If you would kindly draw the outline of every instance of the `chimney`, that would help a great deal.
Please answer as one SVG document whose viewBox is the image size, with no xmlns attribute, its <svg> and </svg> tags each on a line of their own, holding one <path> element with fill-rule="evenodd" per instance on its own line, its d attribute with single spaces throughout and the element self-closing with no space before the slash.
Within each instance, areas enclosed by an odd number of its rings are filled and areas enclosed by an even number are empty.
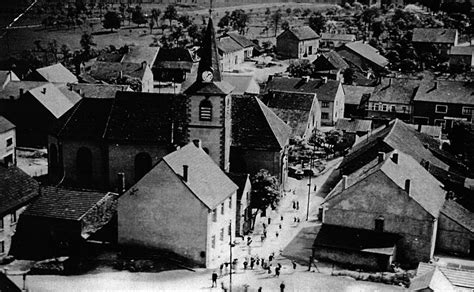
<svg viewBox="0 0 474 292">
<path fill-rule="evenodd" d="M 347 180 L 348 176 L 347 175 L 343 175 L 342 178 L 342 183 L 341 181 L 342 185 L 340 186 L 342 186 L 342 190 L 345 190 L 347 187 Z"/>
<path fill-rule="evenodd" d="M 42 88 L 42 92 L 41 90 L 42 94 L 46 94 L 46 88 Z"/>
<path fill-rule="evenodd" d="M 410 186 L 411 182 L 410 179 L 406 179 L 405 182 L 405 191 L 406 191 L 409 196 L 410 194 Z"/>
<path fill-rule="evenodd" d="M 183 179 L 186 183 L 188 180 L 188 170 L 189 166 L 187 165 L 183 165 Z"/>
<path fill-rule="evenodd" d="M 125 191 L 126 190 L 125 183 L 125 174 L 123 172 L 119 172 L 118 174 L 117 172 L 118 182 L 118 187 L 117 187 L 119 195 L 122 195 Z"/>
<path fill-rule="evenodd" d="M 144 61 L 141 63 L 142 66 L 143 71 L 146 67 L 147 63 L 148 62 Z"/>
<path fill-rule="evenodd" d="M 392 84 L 392 78 L 389 78 L 389 81 L 388 86 L 391 86 Z"/>
<path fill-rule="evenodd" d="M 194 145 L 198 148 L 202 148 L 202 143 L 200 139 L 194 139 L 193 141 Z"/>
<path fill-rule="evenodd" d="M 328 80 L 328 77 L 324 76 L 323 78 L 322 76 L 323 83 L 326 84 L 327 84 Z"/>
<path fill-rule="evenodd" d="M 25 89 L 21 88 L 20 87 L 19 92 L 20 97 L 23 96 L 24 92 L 24 90 Z"/>
<path fill-rule="evenodd" d="M 378 152 L 378 163 L 380 163 L 384 161 L 385 159 L 385 153 L 383 152 Z"/>
<path fill-rule="evenodd" d="M 121 69 L 119 72 L 119 79 L 122 79 L 123 77 L 123 72 Z"/>
<path fill-rule="evenodd" d="M 421 132 L 422 126 L 421 124 L 418 124 L 417 129 L 418 132 Z"/>
<path fill-rule="evenodd" d="M 433 90 L 439 89 L 438 88 L 438 81 L 436 81 L 434 82 L 434 86 Z"/>
<path fill-rule="evenodd" d="M 73 87 L 72 84 L 69 84 L 67 85 L 69 90 L 72 91 L 73 91 Z"/>
<path fill-rule="evenodd" d="M 397 152 L 393 152 L 392 154 L 392 158 L 391 156 L 393 163 L 398 164 L 398 162 L 399 154 Z"/>
</svg>

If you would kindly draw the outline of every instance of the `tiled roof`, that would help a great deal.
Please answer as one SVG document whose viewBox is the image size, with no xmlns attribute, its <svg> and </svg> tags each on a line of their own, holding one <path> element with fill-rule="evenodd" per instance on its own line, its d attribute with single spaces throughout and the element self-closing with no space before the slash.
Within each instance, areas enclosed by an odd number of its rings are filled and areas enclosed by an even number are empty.
<svg viewBox="0 0 474 292">
<path fill-rule="evenodd" d="M 436 102 L 443 103 L 463 104 L 468 105 L 474 105 L 474 82 L 452 81 L 442 81 L 438 80 L 434 81 L 430 80 L 426 80 L 421 82 L 420 86 L 415 96 L 414 101 Z"/>
<path fill-rule="evenodd" d="M 324 41 L 328 41 L 326 40 L 333 41 L 351 41 L 351 42 L 356 40 L 356 36 L 352 34 L 338 34 L 326 33 L 322 33 L 321 36 L 321 40 Z"/>
<path fill-rule="evenodd" d="M 349 67 L 349 66 L 346 62 L 337 52 L 333 51 L 329 51 L 320 55 L 313 63 L 315 66 L 315 70 L 318 71 L 330 70 L 332 69 L 343 70 Z M 331 69 L 327 68 L 329 67 L 333 67 Z"/>
<path fill-rule="evenodd" d="M 394 103 L 399 104 L 410 105 L 418 89 L 420 82 L 420 80 L 401 78 L 382 78 L 380 84 L 375 87 L 374 91 L 369 100 L 372 102 Z"/>
<path fill-rule="evenodd" d="M 340 81 L 332 80 L 327 80 L 327 82 L 321 79 L 310 79 L 307 81 L 303 78 L 279 77 L 274 77 L 270 80 L 269 80 L 265 89 L 265 92 L 269 92 L 273 91 L 276 92 L 280 91 L 285 92 L 294 92 L 316 94 L 319 101 L 334 101 L 338 90 L 340 85 Z"/>
<path fill-rule="evenodd" d="M 53 187 L 54 186 L 45 186 L 40 189 L 41 194 L 38 199 L 29 206 L 22 215 L 29 216 L 35 216 L 77 221 L 82 219 L 84 215 L 101 201 L 105 199 L 111 195 L 111 193 L 85 190 L 77 190 Z"/>
<path fill-rule="evenodd" d="M 190 71 L 193 65 L 193 60 L 189 51 L 189 50 L 182 48 L 173 48 L 169 49 L 161 48 L 159 51 L 155 61 L 152 68 L 159 69 L 181 69 Z"/>
<path fill-rule="evenodd" d="M 474 272 L 466 270 L 450 268 L 449 267 L 425 263 L 420 262 L 417 271 L 417 275 L 422 275 L 438 267 L 439 269 L 453 285 L 458 287 L 465 288 L 474 289 Z"/>
<path fill-rule="evenodd" d="M 39 81 L 10 81 L 5 87 L 2 91 L 0 88 L 0 99 L 18 99 L 20 94 L 20 90 L 21 90 L 25 93 L 32 89 L 48 84 L 47 82 Z"/>
<path fill-rule="evenodd" d="M 389 152 L 393 150 L 399 150 L 412 156 L 416 161 L 420 162 L 423 160 L 429 161 L 433 164 L 444 169 L 449 169 L 448 165 L 443 162 L 434 156 L 429 150 L 424 147 L 424 143 L 418 138 L 419 133 L 399 119 L 395 119 L 388 125 L 375 130 L 367 137 L 362 137 L 359 143 L 355 144 L 351 150 L 344 158 L 340 166 L 344 170 L 349 172 L 358 168 L 374 158 L 379 151 L 385 152 Z"/>
<path fill-rule="evenodd" d="M 102 84 L 97 84 L 79 83 L 77 84 L 69 84 L 72 90 L 78 93 L 80 93 L 86 98 L 115 98 L 116 91 L 132 91 L 128 85 Z"/>
<path fill-rule="evenodd" d="M 445 215 L 469 231 L 469 232 L 474 233 L 474 213 L 473 213 L 466 209 L 462 206 L 454 201 L 450 200 L 446 200 L 441 213 Z"/>
<path fill-rule="evenodd" d="M 59 118 L 76 104 L 78 102 L 77 98 L 72 100 L 60 91 L 57 87 L 50 83 L 47 83 L 42 86 L 31 89 L 29 93 L 36 99 L 52 114 L 57 118 Z"/>
<path fill-rule="evenodd" d="M 456 29 L 434 28 L 414 28 L 413 31 L 412 42 L 435 43 L 441 43 L 454 44 L 457 30 Z"/>
<path fill-rule="evenodd" d="M 196 147 L 194 143 L 190 143 L 185 146 L 165 156 L 163 160 L 178 176 L 182 177 L 183 173 L 183 165 L 188 165 L 188 177 L 187 182 L 183 181 L 196 196 L 200 200 L 211 210 L 215 208 L 239 188 L 215 163 L 210 156 L 205 153 L 203 149 Z"/>
<path fill-rule="evenodd" d="M 278 150 L 284 148 L 288 141 L 292 129 L 287 125 L 273 112 L 256 97 L 239 97 L 232 99 L 232 142 L 233 146 L 255 149 L 265 149 Z"/>
<path fill-rule="evenodd" d="M 0 133 L 3 133 L 10 130 L 15 128 L 15 125 L 8 120 L 4 117 L 0 115 Z"/>
<path fill-rule="evenodd" d="M 341 118 L 337 120 L 335 127 L 336 129 L 341 130 L 348 133 L 367 132 L 370 132 L 372 125 L 372 120 L 352 119 Z"/>
<path fill-rule="evenodd" d="M 472 55 L 474 52 L 474 46 L 454 46 L 450 48 L 449 55 L 455 55 L 468 56 L 472 56 Z"/>
<path fill-rule="evenodd" d="M 219 39 L 218 44 L 219 51 L 221 51 L 224 53 L 230 53 L 235 52 L 241 50 L 243 50 L 243 47 L 237 42 L 233 39 L 229 37 L 223 37 Z"/>
<path fill-rule="evenodd" d="M 345 104 L 360 105 L 362 100 L 363 95 L 372 94 L 375 88 L 374 87 L 362 86 L 347 85 L 343 85 L 343 87 L 345 94 Z"/>
<path fill-rule="evenodd" d="M 6 167 L 0 165 L 0 216 L 5 214 L 12 210 L 22 206 L 37 196 L 38 196 L 39 183 L 20 169 L 15 166 Z"/>
<path fill-rule="evenodd" d="M 68 86 L 67 84 L 55 84 L 59 91 L 74 104 L 75 104 L 80 100 L 82 99 L 81 95 L 80 95 L 76 92 L 71 90 Z"/>
<path fill-rule="evenodd" d="M 128 76 L 133 78 L 137 78 L 141 80 L 144 76 L 145 70 L 144 66 L 140 63 L 129 63 L 121 62 L 123 63 L 113 62 L 97 62 L 92 65 L 90 72 L 88 72 L 90 76 L 96 79 L 108 82 L 112 82 L 119 78 L 121 71 L 123 76 Z"/>
<path fill-rule="evenodd" d="M 346 188 L 342 190 L 342 184 L 340 183 L 334 188 L 325 200 L 332 206 L 333 206 L 348 196 L 358 193 L 365 193 L 378 190 L 369 189 L 368 185 L 371 185 L 374 180 L 379 180 L 380 178 L 372 174 L 379 173 L 389 178 L 398 190 L 405 190 L 405 182 L 408 178 L 411 181 L 409 194 L 404 191 L 405 194 L 411 198 L 430 214 L 437 219 L 444 204 L 446 192 L 442 189 L 442 184 L 437 180 L 413 158 L 407 154 L 397 150 L 398 156 L 398 161 L 396 164 L 391 157 L 395 151 L 387 154 L 385 160 L 379 163 L 378 157 L 372 160 L 356 171 L 348 175 L 347 179 Z M 361 181 L 366 181 L 366 184 L 360 184 Z"/>
<path fill-rule="evenodd" d="M 54 83 L 77 83 L 78 81 L 77 77 L 70 71 L 60 63 L 36 69 L 37 73 L 43 77 L 46 81 Z"/>
<path fill-rule="evenodd" d="M 375 64 L 381 67 L 383 67 L 387 66 L 389 62 L 386 58 L 379 54 L 378 50 L 371 46 L 362 42 L 350 42 L 352 43 L 347 43 L 342 46 L 341 47 L 338 51 L 339 53 L 339 50 L 343 50 L 345 48 L 355 53 L 361 57 L 362 57 L 370 62 Z"/>
<path fill-rule="evenodd" d="M 288 32 L 292 33 L 298 40 L 303 41 L 301 40 L 315 39 L 319 38 L 319 35 L 313 30 L 308 26 L 301 26 L 299 27 L 293 27 L 288 30 Z M 284 31 L 282 34 L 285 33 Z"/>
<path fill-rule="evenodd" d="M 121 62 L 130 63 L 134 63 L 141 64 L 142 62 L 146 62 L 150 66 L 154 63 L 158 53 L 159 48 L 157 47 L 143 46 L 132 46 L 130 47 L 129 48 L 129 52 L 124 55 L 121 61 Z"/>
<path fill-rule="evenodd" d="M 109 140 L 162 143 L 170 143 L 173 136 L 177 141 L 182 141 L 185 137 L 186 133 L 185 126 L 187 123 L 187 98 L 181 95 L 134 92 L 117 92 L 109 117 L 104 137 Z"/>
<path fill-rule="evenodd" d="M 372 253 L 388 255 L 392 255 L 394 252 L 396 244 L 400 237 L 395 234 L 383 232 L 378 232 L 371 230 L 359 229 L 333 225 L 323 224 L 317 235 L 312 247 L 325 247 L 338 248 L 346 250 L 353 250 L 368 253 Z"/>
<path fill-rule="evenodd" d="M 258 95 L 260 92 L 260 88 L 253 75 L 232 74 L 230 73 L 223 73 L 223 80 L 233 86 L 234 88 L 232 92 L 233 95 L 240 95 L 247 94 Z"/>
<path fill-rule="evenodd" d="M 245 48 L 250 47 L 254 47 L 255 45 L 252 41 L 243 36 L 236 33 L 227 33 L 227 35 L 233 39 L 235 41 L 242 47 Z"/>
</svg>

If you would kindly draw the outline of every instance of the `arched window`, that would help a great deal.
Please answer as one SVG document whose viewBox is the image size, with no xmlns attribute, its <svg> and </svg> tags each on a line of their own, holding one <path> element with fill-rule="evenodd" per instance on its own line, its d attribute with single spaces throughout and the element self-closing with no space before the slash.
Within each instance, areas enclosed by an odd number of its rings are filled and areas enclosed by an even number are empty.
<svg viewBox="0 0 474 292">
<path fill-rule="evenodd" d="M 52 172 L 56 172 L 58 167 L 58 152 L 57 148 L 55 144 L 50 144 L 49 151 L 49 156 L 50 168 Z"/>
<path fill-rule="evenodd" d="M 144 152 L 140 153 L 135 156 L 135 181 L 137 181 L 140 179 L 147 173 L 151 170 L 152 166 L 152 160 L 149 154 Z"/>
<path fill-rule="evenodd" d="M 78 176 L 81 181 L 89 180 L 92 176 L 92 153 L 90 149 L 86 147 L 81 147 L 77 152 L 76 160 L 76 164 Z"/>
<path fill-rule="evenodd" d="M 207 99 L 206 99 L 202 101 L 201 102 L 199 106 L 199 119 L 202 121 L 211 121 L 212 119 L 212 103 Z"/>
</svg>

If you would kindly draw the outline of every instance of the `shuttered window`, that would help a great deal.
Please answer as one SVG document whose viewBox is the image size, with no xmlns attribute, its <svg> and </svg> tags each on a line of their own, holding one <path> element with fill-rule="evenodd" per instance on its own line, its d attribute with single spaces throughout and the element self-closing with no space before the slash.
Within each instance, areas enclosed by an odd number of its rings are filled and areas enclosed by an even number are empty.
<svg viewBox="0 0 474 292">
<path fill-rule="evenodd" d="M 202 121 L 211 121 L 212 119 L 212 103 L 208 100 L 206 99 L 201 102 L 199 106 L 199 119 Z"/>
</svg>

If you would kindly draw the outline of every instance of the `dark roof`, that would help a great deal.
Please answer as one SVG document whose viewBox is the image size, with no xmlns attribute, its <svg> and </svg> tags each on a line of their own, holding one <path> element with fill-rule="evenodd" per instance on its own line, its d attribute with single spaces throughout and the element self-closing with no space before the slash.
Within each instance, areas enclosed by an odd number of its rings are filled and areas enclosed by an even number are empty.
<svg viewBox="0 0 474 292">
<path fill-rule="evenodd" d="M 446 201 L 441 212 L 443 214 L 463 227 L 469 231 L 469 232 L 474 233 L 474 214 L 459 204 L 454 201 L 450 200 L 446 200 Z"/>
<path fill-rule="evenodd" d="M 81 220 L 84 215 L 101 201 L 105 199 L 111 195 L 111 193 L 102 192 L 87 190 L 79 190 L 60 188 L 49 186 L 45 186 L 40 189 L 41 194 L 38 199 L 29 206 L 22 215 L 44 217 L 76 221 Z"/>
<path fill-rule="evenodd" d="M 313 245 L 314 248 L 321 247 L 329 247 L 347 250 L 351 250 L 369 253 L 392 255 L 396 244 L 401 237 L 395 234 L 383 232 L 377 232 L 373 230 L 359 229 L 333 225 L 323 224 L 317 235 Z"/>
<path fill-rule="evenodd" d="M 234 89 L 234 87 L 226 81 L 224 80 L 222 81 L 216 81 L 208 83 L 206 82 L 196 81 L 183 92 L 187 95 L 210 95 L 214 94 L 221 95 L 226 95 L 231 93 Z"/>
<path fill-rule="evenodd" d="M 79 93 L 86 98 L 115 98 L 116 91 L 130 91 L 130 87 L 127 85 L 103 84 L 97 84 L 79 83 L 77 84 L 69 84 L 70 88 L 75 92 Z"/>
<path fill-rule="evenodd" d="M 268 81 L 264 92 L 279 92 L 277 91 L 286 92 L 294 92 L 316 94 L 319 101 L 334 101 L 338 90 L 340 85 L 340 81 L 332 80 L 327 80 L 327 82 L 321 79 L 311 79 L 307 80 L 304 78 L 278 77 L 274 77 Z"/>
<path fill-rule="evenodd" d="M 340 34 L 326 33 L 322 33 L 321 36 L 321 40 L 325 40 L 342 41 L 355 41 L 356 37 L 354 34 Z"/>
<path fill-rule="evenodd" d="M 380 83 L 375 87 L 374 91 L 369 100 L 372 102 L 395 103 L 398 104 L 410 105 L 418 89 L 421 80 L 416 79 L 398 78 L 382 78 Z"/>
<path fill-rule="evenodd" d="M 335 127 L 336 129 L 341 130 L 347 133 L 368 132 L 370 131 L 372 126 L 372 120 L 352 119 L 341 118 L 337 120 Z"/>
<path fill-rule="evenodd" d="M 21 207 L 38 195 L 39 183 L 24 172 L 15 166 L 6 167 L 0 165 L 0 216 L 7 213 L 12 210 Z"/>
<path fill-rule="evenodd" d="M 302 41 L 302 40 L 315 39 L 319 38 L 319 35 L 312 29 L 308 26 L 301 26 L 299 27 L 293 27 L 279 35 L 278 38 L 287 32 L 291 33 L 291 34 L 299 40 Z"/>
<path fill-rule="evenodd" d="M 0 272 L 0 291 L 5 292 L 21 292 L 22 290 L 11 280 L 2 272 Z"/>
<path fill-rule="evenodd" d="M 443 103 L 461 104 L 470 105 L 474 105 L 474 83 L 472 80 L 471 82 L 455 81 L 426 80 L 421 82 L 420 86 L 415 97 L 414 96 L 414 101 L 434 102 Z"/>
<path fill-rule="evenodd" d="M 343 85 L 344 90 L 345 94 L 345 104 L 360 105 L 362 100 L 363 95 L 369 95 L 373 93 L 375 87 L 361 86 L 347 85 Z"/>
<path fill-rule="evenodd" d="M 378 50 L 371 46 L 362 42 L 350 42 L 352 43 L 347 43 L 342 46 L 337 50 L 340 54 L 346 49 L 355 53 L 366 60 L 381 67 L 387 66 L 389 62 L 386 58 L 379 54 Z M 344 53 L 342 56 L 345 57 Z"/>
<path fill-rule="evenodd" d="M 241 50 L 243 50 L 243 47 L 231 37 L 223 37 L 219 39 L 218 46 L 219 50 L 223 52 L 224 53 L 230 53 L 235 52 Z"/>
<path fill-rule="evenodd" d="M 436 28 L 413 28 L 412 42 L 435 43 L 441 43 L 454 44 L 455 42 L 457 31 L 456 29 Z"/>
<path fill-rule="evenodd" d="M 243 36 L 236 33 L 228 33 L 226 34 L 240 45 L 240 46 L 245 48 L 250 47 L 254 47 L 255 45 L 252 41 Z"/>
<path fill-rule="evenodd" d="M 0 115 L 0 133 L 3 133 L 10 130 L 15 128 L 15 125 L 8 120 L 4 117 Z"/>
<path fill-rule="evenodd" d="M 252 149 L 265 149 L 278 150 L 283 149 L 288 142 L 291 131 L 291 128 L 287 125 L 273 112 L 256 97 L 240 97 L 232 99 L 232 145 Z"/>
<path fill-rule="evenodd" d="M 158 51 L 162 49 L 157 47 L 147 46 L 131 46 L 130 48 L 129 46 L 129 51 L 125 54 L 121 60 L 121 62 L 130 63 L 135 63 L 140 64 L 143 62 L 147 62 L 147 64 L 151 66 L 154 63 L 157 56 Z"/>
<path fill-rule="evenodd" d="M 248 181 L 250 185 L 249 176 L 249 174 L 245 173 L 227 173 L 227 175 L 238 187 L 237 195 L 238 193 L 237 199 L 240 199 L 242 195 L 244 189 Z"/>
<path fill-rule="evenodd" d="M 170 48 L 172 49 L 161 48 L 159 51 L 153 66 L 154 69 L 179 69 L 186 70 L 190 71 L 193 65 L 193 60 L 189 51 L 189 50 L 182 48 Z"/>
<path fill-rule="evenodd" d="M 165 156 L 162 160 L 181 178 L 183 174 L 183 165 L 188 165 L 188 177 L 187 181 L 182 180 L 196 196 L 201 201 L 211 210 L 215 208 L 239 188 L 219 167 L 203 149 L 196 147 L 194 143 L 190 143 L 185 146 Z"/>
<path fill-rule="evenodd" d="M 313 63 L 315 66 L 315 71 L 334 70 L 343 70 L 349 67 L 349 66 L 346 62 L 337 52 L 333 51 L 329 51 L 320 55 Z"/>
<path fill-rule="evenodd" d="M 180 95 L 133 92 L 117 92 L 109 117 L 104 137 L 109 140 L 161 143 L 171 143 L 172 136 L 178 141 L 183 141 L 185 134 L 185 125 L 187 122 L 187 100 L 186 96 Z M 174 128 L 174 134 L 171 133 Z"/>
<path fill-rule="evenodd" d="M 429 150 L 424 147 L 424 143 L 419 138 L 419 133 L 399 119 L 396 119 L 390 122 L 388 126 L 384 126 L 375 130 L 367 137 L 362 138 L 359 143 L 356 143 L 349 153 L 345 156 L 340 166 L 344 171 L 349 173 L 376 157 L 379 151 L 387 153 L 393 150 L 399 150 L 412 156 L 416 161 L 420 162 L 423 160 L 429 161 L 433 164 L 444 169 L 449 169 L 448 165 L 443 162 L 434 156 Z"/>
<path fill-rule="evenodd" d="M 88 72 L 90 76 L 96 79 L 108 82 L 113 82 L 119 77 L 122 72 L 122 76 L 128 76 L 134 78 L 142 79 L 144 75 L 146 66 L 144 66 L 140 63 L 128 63 L 124 62 L 120 63 L 116 62 L 97 62 L 92 65 L 90 72 Z"/>
</svg>

